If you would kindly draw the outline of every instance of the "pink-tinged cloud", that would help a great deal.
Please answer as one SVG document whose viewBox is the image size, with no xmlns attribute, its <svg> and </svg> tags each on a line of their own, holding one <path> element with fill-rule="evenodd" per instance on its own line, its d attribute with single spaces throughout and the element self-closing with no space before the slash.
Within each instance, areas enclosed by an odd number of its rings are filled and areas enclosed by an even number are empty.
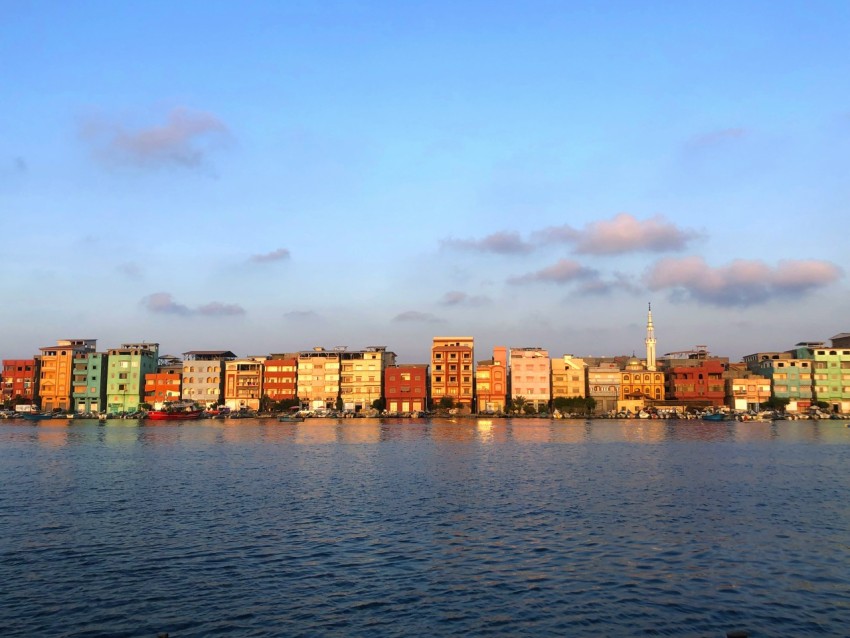
<svg viewBox="0 0 850 638">
<path fill-rule="evenodd" d="M 670 290 L 675 298 L 684 299 L 690 298 L 705 303 L 721 306 L 749 306 L 763 303 L 775 298 L 798 297 L 836 281 L 843 276 L 843 271 L 837 266 L 829 262 L 817 260 L 786 260 L 773 267 L 761 261 L 751 260 L 736 260 L 724 266 L 711 267 L 700 257 L 694 256 L 681 259 L 669 259 L 658 261 L 646 274 L 646 284 L 652 290 Z"/>
<path fill-rule="evenodd" d="M 533 250 L 533 246 L 522 240 L 518 232 L 511 231 L 509 232 L 497 232 L 477 240 L 472 239 L 468 240 L 450 239 L 442 240 L 441 245 L 446 248 L 503 254 L 525 254 Z"/>
<path fill-rule="evenodd" d="M 659 215 L 642 221 L 627 213 L 620 213 L 610 220 L 594 222 L 587 225 L 586 229 L 579 234 L 575 249 L 578 254 L 612 255 L 634 252 L 666 252 L 683 250 L 691 240 L 699 236 L 696 232 L 680 229 Z"/>
<path fill-rule="evenodd" d="M 206 316 L 232 316 L 246 314 L 244 308 L 237 304 L 229 304 L 217 302 L 211 302 L 197 307 L 195 313 Z"/>
<path fill-rule="evenodd" d="M 638 252 L 673 252 L 683 250 L 691 240 L 699 237 L 699 233 L 679 228 L 659 215 L 642 221 L 627 213 L 622 213 L 609 220 L 598 221 L 587 224 L 583 230 L 576 229 L 567 224 L 545 228 L 532 234 L 532 239 L 543 244 L 562 243 L 573 244 L 575 252 L 579 254 L 610 255 Z"/>
<path fill-rule="evenodd" d="M 250 257 L 250 261 L 254 263 L 268 263 L 288 260 L 290 257 L 290 250 L 283 248 L 279 248 L 268 253 L 253 255 Z"/>
<path fill-rule="evenodd" d="M 161 314 L 190 315 L 192 311 L 186 306 L 176 302 L 171 294 L 163 292 L 159 292 L 146 296 L 142 301 L 142 305 L 147 308 L 150 312 Z"/>
<path fill-rule="evenodd" d="M 642 288 L 634 283 L 633 279 L 628 275 L 620 273 L 614 273 L 611 279 L 602 279 L 601 277 L 591 278 L 586 281 L 582 282 L 578 289 L 579 294 L 590 296 L 606 296 L 618 292 L 625 292 L 631 294 L 636 294 L 642 291 Z"/>
<path fill-rule="evenodd" d="M 426 313 L 417 311 L 405 311 L 395 316 L 392 320 L 393 322 L 412 323 L 440 323 L 442 320 L 430 313 Z"/>
<path fill-rule="evenodd" d="M 197 307 L 193 309 L 183 304 L 176 302 L 170 293 L 158 292 L 144 297 L 141 302 L 148 311 L 157 314 L 166 314 L 184 316 L 198 315 L 211 317 L 240 315 L 245 314 L 245 310 L 237 304 L 226 304 L 214 301 Z"/>
<path fill-rule="evenodd" d="M 562 285 L 572 283 L 583 280 L 597 278 L 598 274 L 595 270 L 584 267 L 579 263 L 572 260 L 562 259 L 552 265 L 535 272 L 507 279 L 508 283 L 517 285 L 521 284 L 538 282 L 551 283 Z"/>
<path fill-rule="evenodd" d="M 447 306 L 458 306 L 462 305 L 475 306 L 480 306 L 488 304 L 491 300 L 487 296 L 470 295 L 461 291 L 450 291 L 445 294 L 441 300 L 441 304 Z"/>
<path fill-rule="evenodd" d="M 179 107 L 173 109 L 167 114 L 165 122 L 161 125 L 132 130 L 123 125 L 101 117 L 89 119 L 81 128 L 81 135 L 92 145 L 97 157 L 108 164 L 150 167 L 169 165 L 178 165 L 186 167 L 196 167 L 202 164 L 210 151 L 227 141 L 230 137 L 228 127 L 218 118 L 212 114 Z"/>
</svg>

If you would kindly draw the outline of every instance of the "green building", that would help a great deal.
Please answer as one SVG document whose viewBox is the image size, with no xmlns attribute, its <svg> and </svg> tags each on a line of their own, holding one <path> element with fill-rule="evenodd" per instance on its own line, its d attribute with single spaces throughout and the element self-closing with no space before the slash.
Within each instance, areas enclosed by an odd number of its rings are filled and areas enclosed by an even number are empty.
<svg viewBox="0 0 850 638">
<path fill-rule="evenodd" d="M 83 351 L 75 354 L 73 361 L 73 368 L 72 395 L 74 410 L 78 413 L 96 413 L 106 408 L 106 387 L 108 354 L 89 351 Z"/>
<path fill-rule="evenodd" d="M 797 356 L 811 359 L 813 368 L 813 398 L 815 402 L 828 404 L 831 412 L 846 414 L 850 413 L 850 347 L 836 347 L 834 340 L 831 347 L 819 342 L 808 342 L 798 343 L 793 351 Z"/>
<path fill-rule="evenodd" d="M 806 412 L 813 403 L 813 390 L 812 381 L 814 362 L 803 353 L 796 350 L 782 352 L 762 352 L 745 356 L 744 360 L 750 370 L 755 373 L 769 379 L 771 383 L 771 395 L 778 399 L 788 399 L 787 409 L 788 412 Z"/>
<path fill-rule="evenodd" d="M 108 353 L 108 376 L 106 384 L 107 411 L 111 414 L 125 413 L 137 411 L 140 404 L 144 402 L 145 380 L 145 375 L 149 373 L 156 373 L 159 355 L 159 343 L 138 343 L 136 344 L 122 344 L 121 348 L 111 349 Z"/>
</svg>

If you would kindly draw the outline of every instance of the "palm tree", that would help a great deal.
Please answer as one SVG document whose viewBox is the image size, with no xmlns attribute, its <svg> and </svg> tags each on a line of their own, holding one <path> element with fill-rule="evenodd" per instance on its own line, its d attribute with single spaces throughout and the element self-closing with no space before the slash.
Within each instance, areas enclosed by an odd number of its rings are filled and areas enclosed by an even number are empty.
<svg viewBox="0 0 850 638">
<path fill-rule="evenodd" d="M 528 400 L 524 397 L 519 394 L 512 399 L 511 403 L 511 407 L 510 411 L 514 413 L 523 414 L 528 404 Z"/>
</svg>

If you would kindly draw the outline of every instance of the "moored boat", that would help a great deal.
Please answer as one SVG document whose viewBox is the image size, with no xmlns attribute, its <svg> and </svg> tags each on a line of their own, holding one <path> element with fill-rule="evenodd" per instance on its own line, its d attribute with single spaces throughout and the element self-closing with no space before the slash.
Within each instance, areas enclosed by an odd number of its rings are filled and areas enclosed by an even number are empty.
<svg viewBox="0 0 850 638">
<path fill-rule="evenodd" d="M 188 420 L 200 419 L 203 414 L 204 410 L 196 404 L 192 402 L 175 402 L 164 404 L 160 410 L 154 410 L 147 412 L 144 418 L 157 421 Z"/>
</svg>

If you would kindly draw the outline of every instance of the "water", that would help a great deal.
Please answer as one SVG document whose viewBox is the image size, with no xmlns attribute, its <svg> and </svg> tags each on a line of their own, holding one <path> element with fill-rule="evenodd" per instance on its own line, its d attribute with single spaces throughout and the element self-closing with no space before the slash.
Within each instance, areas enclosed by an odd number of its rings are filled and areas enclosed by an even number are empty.
<svg viewBox="0 0 850 638">
<path fill-rule="evenodd" d="M 153 636 L 166 631 L 173 638 L 212 636 L 545 636 L 725 636 L 726 630 L 745 629 L 753 636 L 846 636 L 850 631 L 850 433 L 844 422 L 715 423 L 648 421 L 569 421 L 521 420 L 412 422 L 365 420 L 311 420 L 298 424 L 243 420 L 152 425 L 135 422 L 1 422 L 0 442 L 0 635 L 7 636 Z"/>
</svg>

